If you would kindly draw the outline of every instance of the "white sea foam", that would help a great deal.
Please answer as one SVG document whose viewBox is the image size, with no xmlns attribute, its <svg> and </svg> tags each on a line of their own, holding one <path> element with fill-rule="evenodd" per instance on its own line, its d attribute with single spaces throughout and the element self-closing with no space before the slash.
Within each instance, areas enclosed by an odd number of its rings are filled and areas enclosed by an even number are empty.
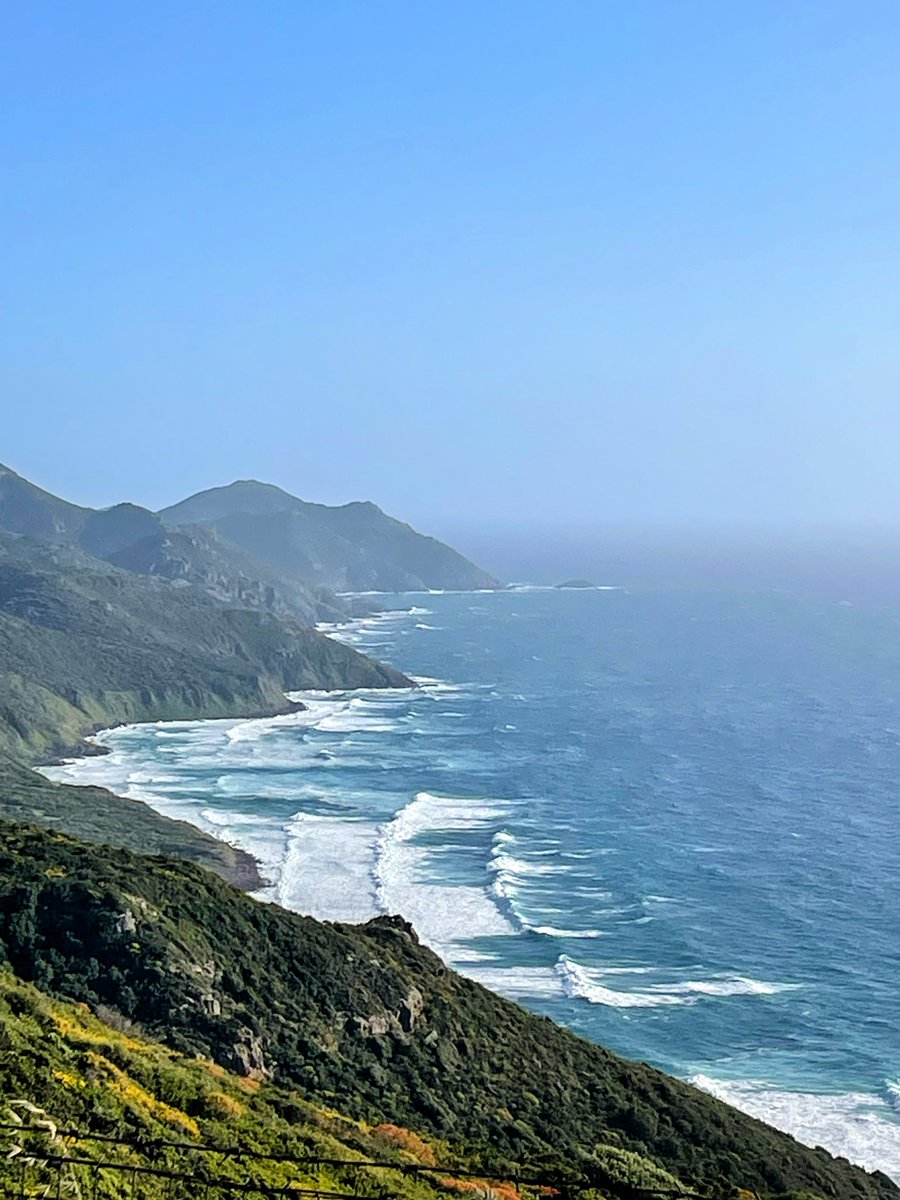
<svg viewBox="0 0 900 1200">
<path fill-rule="evenodd" d="M 741 977 L 722 977 L 710 979 L 648 984 L 639 989 L 626 991 L 608 986 L 617 976 L 653 973 L 653 968 L 622 967 L 588 968 L 563 954 L 555 966 L 565 994 L 570 997 L 618 1008 L 648 1008 L 679 1005 L 693 1005 L 705 998 L 728 998 L 742 996 L 771 996 L 800 986 L 795 984 L 773 983 Z"/>
<path fill-rule="evenodd" d="M 439 881 L 430 867 L 430 849 L 419 840 L 425 835 L 487 829 L 506 815 L 506 809 L 493 802 L 451 797 L 440 797 L 422 791 L 383 827 L 378 843 L 374 873 L 378 903 L 382 911 L 402 913 L 415 927 L 424 941 L 439 953 L 454 960 L 467 956 L 463 945 L 469 938 L 511 935 L 517 932 L 482 887 L 447 884 Z"/>
<path fill-rule="evenodd" d="M 675 996 L 688 995 L 715 997 L 746 996 L 764 996 L 775 995 L 782 992 L 795 990 L 802 985 L 787 983 L 774 983 L 739 977 L 727 978 L 654 985 L 648 990 L 655 992 L 665 992 Z"/>
<path fill-rule="evenodd" d="M 209 825 L 217 829 L 228 829 L 238 826 L 250 826 L 255 828 L 262 826 L 277 827 L 280 831 L 283 825 L 275 819 L 262 818 L 255 814 L 218 810 L 210 808 L 202 808 L 199 813 L 200 819 Z"/>
<path fill-rule="evenodd" d="M 457 963 L 457 969 L 461 973 L 490 989 L 513 999 L 542 998 L 554 998 L 561 994 L 560 981 L 553 968 L 536 966 L 504 966 Z"/>
<path fill-rule="evenodd" d="M 382 718 L 372 715 L 363 715 L 354 713 L 349 707 L 324 715 L 315 723 L 314 728 L 323 732 L 365 732 L 369 733 L 390 732 L 396 731 L 398 724 L 397 719 Z"/>
<path fill-rule="evenodd" d="M 525 912 L 520 900 L 523 892 L 527 890 L 529 879 L 566 873 L 567 867 L 558 861 L 559 853 L 557 849 L 531 850 L 532 857 L 527 859 L 514 852 L 519 844 L 518 839 L 507 830 L 501 829 L 494 835 L 489 868 L 493 875 L 491 890 L 503 911 L 509 915 L 520 930 L 556 937 L 594 939 L 602 936 L 601 930 L 576 930 L 559 928 L 546 923 L 537 923 Z M 535 858 L 554 858 L 553 862 L 534 861 Z M 544 905 L 542 912 L 550 911 Z"/>
<path fill-rule="evenodd" d="M 353 645 L 363 642 L 381 639 L 392 627 L 405 623 L 422 615 L 428 615 L 430 610 L 414 606 L 409 609 L 390 609 L 368 614 L 341 622 L 320 622 L 316 627 L 319 632 L 336 640 Z M 369 595 L 380 593 L 363 593 Z"/>
<path fill-rule="evenodd" d="M 900 1183 L 900 1124 L 892 1118 L 892 1110 L 884 1097 L 863 1093 L 820 1094 L 784 1091 L 764 1081 L 722 1081 L 700 1074 L 689 1079 L 694 1085 L 747 1113 L 771 1124 L 810 1146 L 819 1146 L 871 1170 L 880 1169 Z"/>
<path fill-rule="evenodd" d="M 260 898 L 270 899 L 287 908 L 328 920 L 355 922 L 368 920 L 380 911 L 374 892 L 372 877 L 378 826 L 370 822 L 298 813 L 287 826 L 285 848 L 273 886 L 260 894 Z"/>
<path fill-rule="evenodd" d="M 558 959 L 555 969 L 560 980 L 563 992 L 567 997 L 618 1008 L 647 1008 L 681 1004 L 685 1001 L 677 996 L 665 994 L 656 994 L 644 991 L 634 992 L 624 992 L 611 989 L 600 981 L 599 972 L 589 970 L 564 955 Z"/>
<path fill-rule="evenodd" d="M 566 870 L 565 866 L 561 864 L 538 863 L 533 861 L 515 857 L 504 853 L 495 853 L 492 858 L 491 869 L 499 875 L 521 880 L 530 876 L 537 876 L 558 874 Z"/>
<path fill-rule="evenodd" d="M 507 830 L 501 829 L 494 835 L 491 856 L 490 869 L 501 878 L 521 880 L 531 876 L 562 874 L 568 869 L 560 861 L 548 862 L 535 861 L 535 859 L 552 858 L 557 861 L 559 857 L 558 850 L 552 848 L 544 850 L 532 849 L 528 858 L 513 852 L 520 844 L 518 838 Z"/>
<path fill-rule="evenodd" d="M 576 930 L 559 928 L 549 925 L 530 925 L 531 931 L 548 936 L 570 939 L 597 939 L 604 936 L 603 930 Z"/>
</svg>

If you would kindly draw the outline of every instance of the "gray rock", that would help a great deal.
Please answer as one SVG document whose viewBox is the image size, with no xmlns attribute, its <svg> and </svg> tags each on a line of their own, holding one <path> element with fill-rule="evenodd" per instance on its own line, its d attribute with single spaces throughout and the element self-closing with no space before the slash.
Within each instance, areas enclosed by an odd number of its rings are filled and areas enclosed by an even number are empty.
<svg viewBox="0 0 900 1200">
<path fill-rule="evenodd" d="M 250 1029 L 242 1026 L 238 1031 L 238 1039 L 231 1048 L 229 1056 L 231 1068 L 237 1073 L 250 1078 L 261 1079 L 269 1077 L 270 1073 L 265 1060 L 261 1037 Z"/>
</svg>

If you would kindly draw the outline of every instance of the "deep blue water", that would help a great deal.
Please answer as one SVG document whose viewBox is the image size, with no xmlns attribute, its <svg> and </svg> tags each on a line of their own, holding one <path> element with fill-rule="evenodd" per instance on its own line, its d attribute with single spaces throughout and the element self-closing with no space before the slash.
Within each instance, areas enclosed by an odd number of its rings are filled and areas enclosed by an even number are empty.
<svg viewBox="0 0 900 1200">
<path fill-rule="evenodd" d="M 308 712 L 285 718 L 136 726 L 101 736 L 113 753 L 56 769 L 56 777 L 98 781 L 194 822 L 257 853 L 272 880 L 266 896 L 327 918 L 359 920 L 380 911 L 404 912 L 427 941 L 467 973 L 625 1054 L 686 1076 L 804 1138 L 900 1177 L 900 906 L 900 621 L 892 610 L 761 593 L 524 590 L 505 593 L 390 597 L 400 610 L 335 632 L 423 681 L 417 692 L 307 695 Z"/>
</svg>

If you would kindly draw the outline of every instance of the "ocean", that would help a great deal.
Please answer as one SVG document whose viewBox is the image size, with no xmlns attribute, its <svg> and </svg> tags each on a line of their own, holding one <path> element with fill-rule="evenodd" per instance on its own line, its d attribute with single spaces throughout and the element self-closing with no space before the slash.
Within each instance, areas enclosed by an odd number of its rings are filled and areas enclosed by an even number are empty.
<svg viewBox="0 0 900 1200">
<path fill-rule="evenodd" d="M 814 1144 L 900 1178 L 900 613 L 897 608 L 779 592 L 645 587 L 597 590 L 516 589 L 506 592 L 378 597 L 391 610 L 326 631 L 414 676 L 415 691 L 300 694 L 306 711 L 270 719 L 143 724 L 105 732 L 97 738 L 111 753 L 45 769 L 53 779 L 105 785 L 247 849 L 259 858 L 268 882 L 262 897 L 323 918 L 358 922 L 378 913 L 403 913 L 427 942 L 462 972 L 628 1057 L 649 1061 Z"/>
</svg>

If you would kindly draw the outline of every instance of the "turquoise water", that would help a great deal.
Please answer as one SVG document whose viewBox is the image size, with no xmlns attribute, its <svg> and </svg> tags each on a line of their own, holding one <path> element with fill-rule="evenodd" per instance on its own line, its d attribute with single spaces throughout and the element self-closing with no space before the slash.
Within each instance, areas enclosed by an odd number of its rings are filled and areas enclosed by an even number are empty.
<svg viewBox="0 0 900 1200">
<path fill-rule="evenodd" d="M 255 852 L 269 877 L 268 899 L 327 918 L 358 920 L 383 911 L 404 913 L 426 941 L 466 973 L 600 1042 L 688 1078 L 809 1141 L 900 1177 L 900 819 L 900 624 L 892 612 L 765 593 L 745 595 L 683 591 L 534 591 L 391 597 L 398 610 L 332 632 L 418 678 L 417 692 L 305 694 L 308 711 L 280 719 L 140 725 L 100 735 L 112 754 L 55 768 L 54 777 L 105 783 Z"/>
</svg>

